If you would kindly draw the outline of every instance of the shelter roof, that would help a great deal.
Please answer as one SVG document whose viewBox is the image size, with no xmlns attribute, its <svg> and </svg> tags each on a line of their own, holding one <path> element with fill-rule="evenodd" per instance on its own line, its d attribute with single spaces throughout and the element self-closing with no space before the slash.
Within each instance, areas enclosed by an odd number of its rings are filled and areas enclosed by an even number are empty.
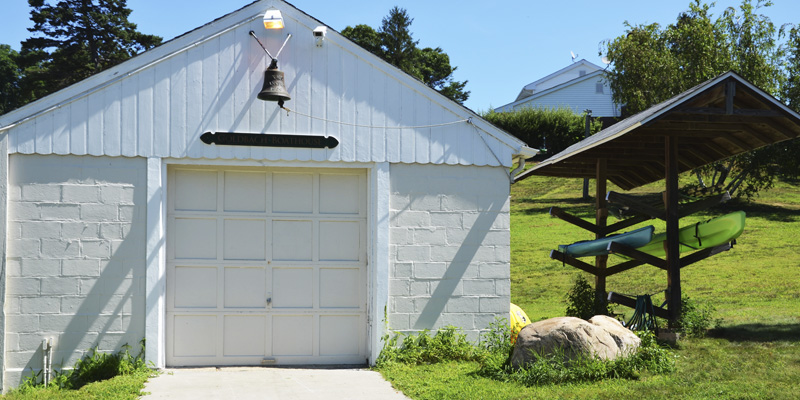
<svg viewBox="0 0 800 400">
<path fill-rule="evenodd" d="M 676 138 L 678 143 L 678 171 L 682 172 L 775 143 L 800 137 L 800 115 L 734 72 L 727 72 L 605 129 L 551 157 L 516 177 L 515 181 L 534 175 L 581 178 L 595 178 L 597 159 L 606 159 L 608 179 L 626 191 L 665 178 L 665 136 Z"/>
</svg>

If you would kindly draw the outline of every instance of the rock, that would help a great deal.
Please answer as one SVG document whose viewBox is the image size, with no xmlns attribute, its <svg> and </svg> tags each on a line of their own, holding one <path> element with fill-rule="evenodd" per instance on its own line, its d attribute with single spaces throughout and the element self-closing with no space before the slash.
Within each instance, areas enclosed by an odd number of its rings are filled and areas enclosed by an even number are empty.
<svg viewBox="0 0 800 400">
<path fill-rule="evenodd" d="M 607 360 L 612 360 L 637 350 L 641 340 L 632 332 L 623 326 L 615 319 L 605 316 L 596 316 L 588 321 L 573 317 L 559 317 L 536 322 L 526 326 L 519 333 L 511 359 L 512 366 L 518 368 L 535 359 L 534 353 L 541 355 L 551 354 L 558 349 L 562 352 L 566 362 L 579 356 L 593 356 Z"/>
</svg>

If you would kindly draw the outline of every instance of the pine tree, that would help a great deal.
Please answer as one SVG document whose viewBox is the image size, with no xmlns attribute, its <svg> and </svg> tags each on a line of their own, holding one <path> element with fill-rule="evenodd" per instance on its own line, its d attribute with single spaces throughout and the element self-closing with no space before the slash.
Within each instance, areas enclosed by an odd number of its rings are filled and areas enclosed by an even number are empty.
<svg viewBox="0 0 800 400">
<path fill-rule="evenodd" d="M 377 31 L 368 25 L 360 24 L 353 27 L 348 26 L 342 31 L 343 35 L 379 57 L 418 79 L 449 98 L 461 104 L 467 100 L 470 92 L 465 90 L 467 81 L 455 81 L 452 76 L 457 67 L 451 67 L 449 56 L 439 47 L 433 48 L 428 47 L 421 49 L 417 47 L 419 40 L 414 40 L 410 27 L 413 21 L 405 9 L 394 7 L 387 16 L 383 18 L 381 27 Z"/>
<path fill-rule="evenodd" d="M 44 96 L 118 64 L 139 53 L 159 45 L 163 39 L 157 36 L 144 34 L 137 31 L 136 25 L 127 20 L 132 11 L 126 5 L 126 0 L 59 0 L 54 5 L 42 0 L 29 0 L 34 27 L 28 29 L 35 35 L 22 42 L 21 59 L 24 69 L 23 96 L 32 99 Z"/>
</svg>

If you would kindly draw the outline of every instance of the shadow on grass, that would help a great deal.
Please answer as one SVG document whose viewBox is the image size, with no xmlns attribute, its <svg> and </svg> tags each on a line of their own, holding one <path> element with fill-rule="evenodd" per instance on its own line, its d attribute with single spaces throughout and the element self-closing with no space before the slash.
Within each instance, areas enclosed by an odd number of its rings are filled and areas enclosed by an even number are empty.
<svg viewBox="0 0 800 400">
<path fill-rule="evenodd" d="M 526 199 L 514 199 L 519 206 L 517 208 L 521 213 L 528 214 L 549 213 L 550 207 L 557 206 L 569 213 L 581 217 L 594 217 L 594 207 L 593 198 L 586 200 L 579 198 L 532 199 L 528 198 Z M 531 207 L 526 207 L 529 205 L 534 205 Z"/>
<path fill-rule="evenodd" d="M 754 323 L 748 324 L 736 325 L 713 329 L 709 333 L 709 337 L 726 339 L 733 342 L 762 342 L 789 341 L 800 342 L 800 323 L 794 324 L 768 324 Z"/>
<path fill-rule="evenodd" d="M 800 220 L 800 209 L 791 208 L 768 204 L 755 203 L 751 203 L 740 201 L 732 201 L 719 208 L 723 210 L 744 210 L 748 218 L 756 217 L 778 222 L 792 222 Z"/>
</svg>

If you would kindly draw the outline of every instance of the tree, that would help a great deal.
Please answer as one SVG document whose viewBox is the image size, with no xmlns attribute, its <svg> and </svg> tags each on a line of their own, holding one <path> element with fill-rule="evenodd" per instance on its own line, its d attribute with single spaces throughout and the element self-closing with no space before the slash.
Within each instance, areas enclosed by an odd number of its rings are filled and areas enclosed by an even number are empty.
<svg viewBox="0 0 800 400">
<path fill-rule="evenodd" d="M 0 115 L 12 110 L 18 106 L 21 74 L 21 70 L 17 64 L 19 56 L 18 52 L 11 48 L 11 46 L 4 44 L 0 44 Z"/>
<path fill-rule="evenodd" d="M 29 4 L 32 8 L 31 15 L 34 26 L 28 30 L 35 35 L 22 42 L 21 57 L 24 69 L 23 95 L 31 99 L 38 98 L 63 88 L 122 62 L 141 52 L 159 45 L 162 39 L 157 36 L 140 33 L 136 29 L 136 25 L 128 21 L 131 11 L 126 5 L 126 0 L 61 0 L 53 5 L 43 0 L 28 0 Z"/>
<path fill-rule="evenodd" d="M 457 67 L 451 67 L 449 56 L 439 47 L 434 48 L 428 47 L 421 49 L 417 47 L 419 40 L 414 40 L 410 27 L 413 21 L 405 9 L 394 7 L 387 16 L 383 18 L 381 27 L 377 31 L 368 25 L 360 24 L 353 27 L 348 26 L 342 31 L 343 35 L 362 47 L 386 61 L 418 79 L 449 98 L 461 104 L 468 99 L 470 92 L 465 90 L 467 81 L 457 81 L 453 80 L 453 74 Z"/>
<path fill-rule="evenodd" d="M 616 102 L 623 105 L 623 116 L 632 115 L 729 70 L 734 70 L 744 78 L 773 95 L 786 101 L 792 93 L 800 92 L 792 73 L 800 72 L 799 49 L 794 59 L 798 69 L 785 68 L 787 50 L 792 48 L 792 34 L 787 47 L 778 43 L 782 34 L 766 16 L 758 13 L 759 9 L 773 5 L 770 1 L 756 0 L 755 6 L 751 0 L 743 0 L 738 10 L 730 6 L 715 21 L 710 13 L 710 6 L 698 0 L 693 0 L 686 11 L 679 15 L 676 22 L 663 29 L 658 24 L 644 25 L 626 25 L 627 29 L 624 35 L 603 43 L 607 57 L 614 67 L 606 73 Z M 717 186 L 741 197 L 750 197 L 759 191 L 773 185 L 776 176 L 793 177 L 800 176 L 800 164 L 796 160 L 800 155 L 800 145 L 794 141 L 780 143 L 719 162 L 694 171 L 698 179 L 697 187 Z M 794 32 L 794 48 L 800 49 L 800 37 Z"/>
</svg>

